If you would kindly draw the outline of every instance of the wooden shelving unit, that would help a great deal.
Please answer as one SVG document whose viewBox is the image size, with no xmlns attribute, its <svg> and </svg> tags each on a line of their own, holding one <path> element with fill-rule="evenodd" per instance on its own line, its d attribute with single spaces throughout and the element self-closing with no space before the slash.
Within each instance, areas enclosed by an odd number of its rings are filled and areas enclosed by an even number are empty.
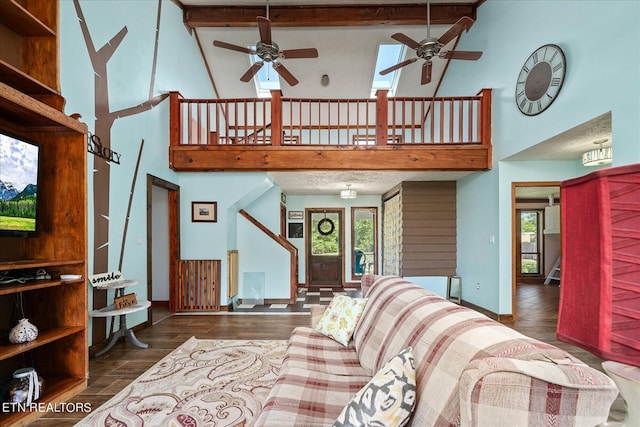
<svg viewBox="0 0 640 427">
<path fill-rule="evenodd" d="M 59 79 L 59 51 L 57 30 L 59 25 L 58 6 L 58 0 L 1 0 L 0 8 L 0 81 L 61 111 L 65 102 L 60 94 Z"/>
<path fill-rule="evenodd" d="M 21 302 L 26 316 L 40 331 L 36 340 L 21 344 L 11 344 L 7 341 L 0 341 L 0 380 L 9 381 L 15 369 L 32 366 L 44 380 L 44 390 L 37 402 L 45 405 L 66 401 L 86 388 L 88 376 L 87 289 L 87 205 L 86 162 L 87 126 L 62 112 L 64 100 L 59 93 L 58 34 L 58 0 L 0 0 L 0 130 L 39 144 L 40 150 L 40 173 L 38 182 L 39 230 L 36 237 L 0 237 L 0 273 L 34 272 L 43 268 L 50 278 L 0 284 L 0 330 L 9 331 L 17 322 L 16 302 Z M 35 412 L 0 412 L 0 426 L 23 426 L 44 414 Z M 81 274 L 81 280 L 61 281 L 60 274 Z"/>
<path fill-rule="evenodd" d="M 16 33 L 26 37 L 33 36 L 56 37 L 56 32 L 44 23 L 27 9 L 14 0 L 6 0 L 0 3 L 0 14 L 4 17 L 2 23 Z"/>
</svg>

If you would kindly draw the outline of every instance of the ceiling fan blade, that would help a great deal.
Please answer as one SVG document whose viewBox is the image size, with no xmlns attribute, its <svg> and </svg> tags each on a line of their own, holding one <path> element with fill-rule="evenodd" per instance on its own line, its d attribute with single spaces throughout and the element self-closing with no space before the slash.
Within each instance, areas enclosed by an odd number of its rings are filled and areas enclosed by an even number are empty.
<svg viewBox="0 0 640 427">
<path fill-rule="evenodd" d="M 318 53 L 317 49 L 313 48 L 305 48 L 303 49 L 294 49 L 280 51 L 284 59 L 308 58 L 318 58 Z"/>
<path fill-rule="evenodd" d="M 462 33 L 462 31 L 468 31 L 471 27 L 475 21 L 468 17 L 462 17 L 444 34 L 438 39 L 438 43 L 445 45 Z"/>
<path fill-rule="evenodd" d="M 255 52 L 248 48 L 241 46 L 236 45 L 221 41 L 214 40 L 213 45 L 218 47 L 232 50 L 244 53 L 251 54 L 255 53 Z"/>
<path fill-rule="evenodd" d="M 380 75 L 385 75 L 400 68 L 410 64 L 416 61 L 418 59 L 416 58 L 412 58 L 407 60 L 406 60 L 394 65 L 379 72 Z"/>
<path fill-rule="evenodd" d="M 249 82 L 253 77 L 261 68 L 264 64 L 264 62 L 260 61 L 255 63 L 241 76 L 240 80 L 244 82 Z"/>
<path fill-rule="evenodd" d="M 482 56 L 482 52 L 476 51 L 447 51 L 440 55 L 443 58 L 449 59 L 470 60 L 477 60 Z"/>
<path fill-rule="evenodd" d="M 421 85 L 425 85 L 431 82 L 432 66 L 431 61 L 427 61 L 423 64 L 422 68 L 421 79 Z"/>
<path fill-rule="evenodd" d="M 298 81 L 289 71 L 283 64 L 278 62 L 279 63 L 273 63 L 273 67 L 278 74 L 291 86 L 294 86 L 299 83 Z"/>
<path fill-rule="evenodd" d="M 257 20 L 260 36 L 260 41 L 264 44 L 268 45 L 272 45 L 271 26 L 270 21 L 267 17 L 257 16 Z"/>
<path fill-rule="evenodd" d="M 397 41 L 415 50 L 417 50 L 421 46 L 419 42 L 416 41 L 402 33 L 395 33 L 390 37 Z"/>
</svg>

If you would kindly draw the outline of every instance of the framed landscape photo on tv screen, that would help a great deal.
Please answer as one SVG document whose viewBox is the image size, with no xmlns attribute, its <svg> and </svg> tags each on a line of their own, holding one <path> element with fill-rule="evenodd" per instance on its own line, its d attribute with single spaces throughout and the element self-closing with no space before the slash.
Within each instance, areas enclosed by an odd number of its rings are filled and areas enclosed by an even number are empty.
<svg viewBox="0 0 640 427">
<path fill-rule="evenodd" d="M 38 228 L 37 224 L 38 214 L 38 178 L 40 147 L 34 143 L 7 133 L 0 130 L 0 236 L 21 237 L 27 237 L 36 235 Z"/>
</svg>

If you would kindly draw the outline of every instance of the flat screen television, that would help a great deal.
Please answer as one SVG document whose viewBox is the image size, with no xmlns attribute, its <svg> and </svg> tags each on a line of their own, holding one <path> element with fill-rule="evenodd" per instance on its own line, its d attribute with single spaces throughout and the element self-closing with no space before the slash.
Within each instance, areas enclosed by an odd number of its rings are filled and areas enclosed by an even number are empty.
<svg viewBox="0 0 640 427">
<path fill-rule="evenodd" d="M 38 227 L 38 178 L 40 147 L 36 144 L 0 130 L 0 236 L 19 237 L 31 237 L 37 235 Z"/>
</svg>

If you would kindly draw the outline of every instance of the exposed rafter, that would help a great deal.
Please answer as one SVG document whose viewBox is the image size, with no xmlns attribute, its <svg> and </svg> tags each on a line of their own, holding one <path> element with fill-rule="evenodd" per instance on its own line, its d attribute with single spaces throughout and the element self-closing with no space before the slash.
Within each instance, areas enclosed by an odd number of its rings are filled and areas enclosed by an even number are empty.
<svg viewBox="0 0 640 427">
<path fill-rule="evenodd" d="M 340 26 L 401 25 L 426 25 L 427 21 L 426 4 L 361 5 L 316 5 L 294 6 L 270 6 L 270 16 L 273 26 L 284 27 L 317 27 Z M 188 28 L 207 27 L 256 27 L 256 16 L 265 16 L 265 6 L 184 6 L 184 23 Z M 464 16 L 476 19 L 477 1 L 468 4 L 460 3 L 435 4 L 431 5 L 431 24 L 440 25 L 449 25 L 454 23 Z"/>
</svg>

